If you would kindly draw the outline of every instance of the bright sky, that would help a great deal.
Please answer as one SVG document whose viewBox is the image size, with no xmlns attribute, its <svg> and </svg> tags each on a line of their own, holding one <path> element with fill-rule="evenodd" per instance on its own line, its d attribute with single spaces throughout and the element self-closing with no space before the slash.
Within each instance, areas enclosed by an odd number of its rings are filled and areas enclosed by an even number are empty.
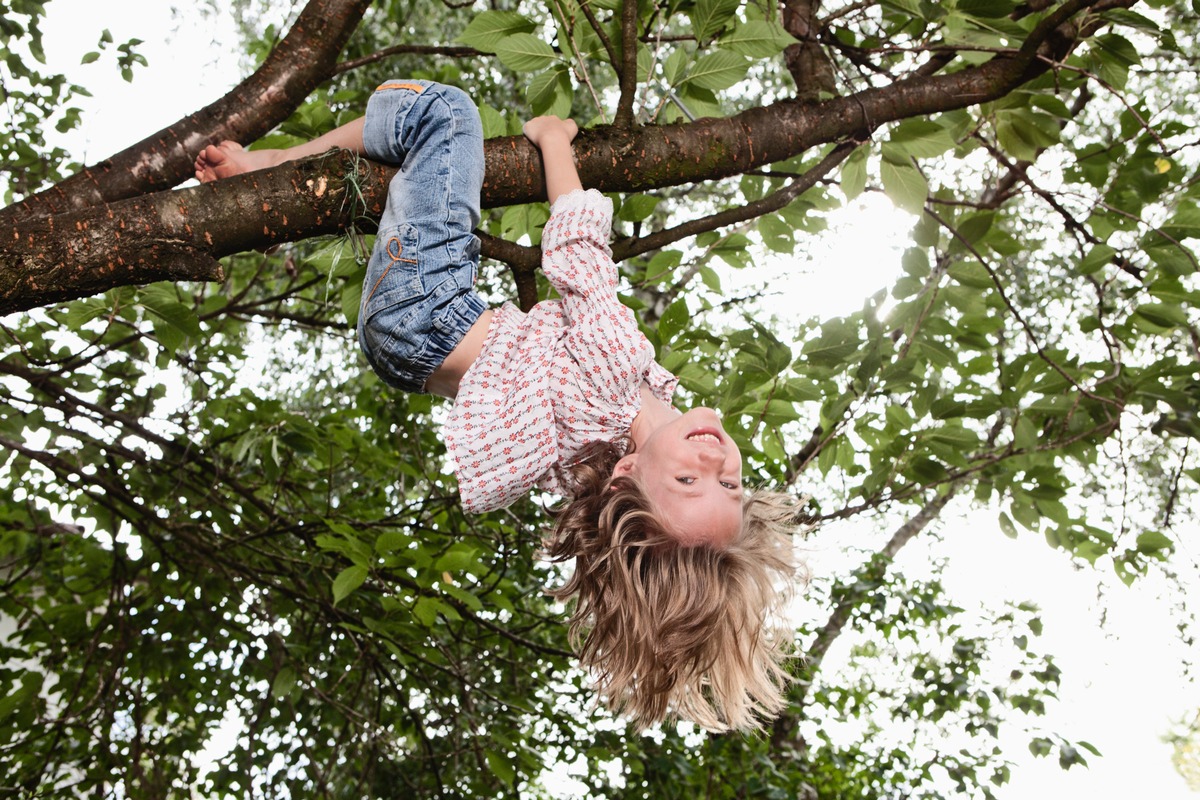
<svg viewBox="0 0 1200 800">
<path fill-rule="evenodd" d="M 1200 688 L 1181 673 L 1182 648 L 1163 585 L 1147 580 L 1130 589 L 1089 569 L 1079 570 L 1033 535 L 1010 541 L 996 529 L 993 515 L 944 519 L 941 528 L 946 544 L 916 540 L 902 555 L 902 566 L 918 574 L 934 552 L 951 557 L 942 579 L 961 604 L 995 605 L 1002 599 L 1029 599 L 1042 607 L 1045 632 L 1040 646 L 1055 653 L 1065 676 L 1060 701 L 1043 721 L 1044 729 L 1094 743 L 1105 756 L 1091 759 L 1091 768 L 1062 772 L 1055 761 L 1029 757 L 1024 741 L 1005 741 L 1006 755 L 1019 763 L 1011 784 L 998 792 L 1006 800 L 1065 796 L 1109 800 L 1149 796 L 1161 800 L 1196 800 L 1170 764 L 1171 749 L 1160 740 L 1172 724 L 1200 709 Z M 205 20 L 189 5 L 175 18 L 164 0 L 53 0 L 47 6 L 46 51 L 53 67 L 91 90 L 96 97 L 80 99 L 85 126 L 61 142 L 79 159 L 93 164 L 213 101 L 241 78 L 231 24 L 223 20 Z M 911 222 L 882 203 L 869 202 L 850 211 L 811 250 L 812 262 L 774 265 L 765 279 L 801 305 L 800 314 L 841 314 L 861 307 L 863 297 L 888 284 L 899 272 L 899 242 Z M 97 45 L 97 19 L 105 19 L 117 43 L 138 36 L 150 68 L 138 69 L 132 85 L 113 78 L 109 56 L 94 65 L 79 66 L 79 58 Z M 853 541 L 854 530 L 849 525 L 829 528 L 815 540 L 814 568 L 838 561 L 839 542 Z M 1107 623 L 1100 627 L 1098 578 L 1104 577 Z"/>
</svg>

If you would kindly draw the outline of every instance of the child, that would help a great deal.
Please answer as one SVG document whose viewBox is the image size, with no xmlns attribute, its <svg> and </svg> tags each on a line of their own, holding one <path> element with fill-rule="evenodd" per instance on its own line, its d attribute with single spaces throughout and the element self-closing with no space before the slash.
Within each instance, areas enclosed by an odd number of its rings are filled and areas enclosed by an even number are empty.
<svg viewBox="0 0 1200 800">
<path fill-rule="evenodd" d="M 616 295 L 618 275 L 609 253 L 612 203 L 596 190 L 583 190 L 571 155 L 576 123 L 547 116 L 528 121 L 523 132 L 541 153 L 552 212 L 542 235 L 543 270 L 562 298 L 540 303 L 527 314 L 510 304 L 489 310 L 472 288 L 479 257 L 479 201 L 484 169 L 482 129 L 476 108 L 462 91 L 421 80 L 384 83 L 369 100 L 365 117 L 294 149 L 246 151 L 230 141 L 206 148 L 196 160 L 196 177 L 205 182 L 339 147 L 401 167 L 393 180 L 366 275 L 358 333 L 367 360 L 386 383 L 406 391 L 435 393 L 455 401 L 445 432 L 466 511 L 479 512 L 510 504 L 536 486 L 568 497 L 546 546 L 554 560 L 577 559 L 573 576 L 552 595 L 563 601 L 576 596 L 570 634 L 609 705 L 644 727 L 674 714 L 712 730 L 753 727 L 782 709 L 786 676 L 780 666 L 788 636 L 771 621 L 794 572 L 788 535 L 794 512 L 785 495 L 742 490 L 740 452 L 711 409 L 696 408 L 682 414 L 669 404 L 678 381 L 655 362 L 652 347 Z"/>
</svg>

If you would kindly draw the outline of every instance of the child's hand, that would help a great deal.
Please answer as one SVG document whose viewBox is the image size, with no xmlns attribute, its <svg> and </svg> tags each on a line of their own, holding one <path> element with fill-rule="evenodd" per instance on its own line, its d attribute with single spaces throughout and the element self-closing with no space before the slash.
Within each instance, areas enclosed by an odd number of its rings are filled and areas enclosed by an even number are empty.
<svg viewBox="0 0 1200 800">
<path fill-rule="evenodd" d="M 555 116 L 540 116 L 526 122 L 523 127 L 523 133 L 540 151 L 547 143 L 564 141 L 568 144 L 575 138 L 578 132 L 578 124 L 572 119 L 562 119 Z"/>
</svg>

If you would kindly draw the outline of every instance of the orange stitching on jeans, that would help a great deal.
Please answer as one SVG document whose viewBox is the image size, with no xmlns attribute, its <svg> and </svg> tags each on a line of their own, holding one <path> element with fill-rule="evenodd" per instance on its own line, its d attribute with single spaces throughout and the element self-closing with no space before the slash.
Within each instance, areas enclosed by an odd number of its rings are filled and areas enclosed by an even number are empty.
<svg viewBox="0 0 1200 800">
<path fill-rule="evenodd" d="M 406 258 L 402 258 L 403 246 L 399 238 L 395 236 L 391 236 L 388 241 L 385 249 L 392 263 L 382 272 L 363 302 L 369 301 L 376 291 L 384 278 L 388 273 L 393 265 L 398 262 L 402 262 L 415 265 L 418 263 L 416 259 Z M 392 252 L 392 243 L 396 244 L 395 253 Z"/>
<path fill-rule="evenodd" d="M 401 83 L 386 83 L 377 87 L 375 91 L 378 91 L 394 89 L 408 89 L 418 93 L 423 92 L 427 88 L 419 84 Z"/>
<path fill-rule="evenodd" d="M 391 266 L 390 263 L 380 276 L 363 302 L 369 301 L 373 296 L 378 287 L 390 270 Z"/>
</svg>

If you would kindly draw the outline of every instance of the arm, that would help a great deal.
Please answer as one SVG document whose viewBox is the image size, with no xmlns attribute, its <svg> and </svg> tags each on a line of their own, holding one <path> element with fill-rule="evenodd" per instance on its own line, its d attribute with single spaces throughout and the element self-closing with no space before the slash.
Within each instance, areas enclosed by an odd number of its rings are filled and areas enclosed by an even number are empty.
<svg viewBox="0 0 1200 800">
<path fill-rule="evenodd" d="M 640 387 L 649 370 L 655 368 L 654 384 L 661 387 L 671 380 L 662 369 L 653 366 L 654 349 L 640 332 L 632 312 L 617 299 L 618 274 L 606 241 L 611 233 L 612 204 L 608 199 L 592 191 L 567 204 L 571 213 L 563 215 L 561 205 L 547 223 L 542 235 L 542 270 L 559 293 L 568 324 L 565 345 L 581 366 L 580 373 L 595 389 L 594 403 L 614 409 L 637 408 L 640 404 Z M 575 122 L 545 115 L 526 122 L 523 131 L 541 153 L 546 180 L 547 194 L 552 205 L 564 195 L 583 188 L 573 160 L 571 144 L 578 130 Z"/>
<path fill-rule="evenodd" d="M 541 116 L 528 121 L 523 128 L 524 134 L 541 152 L 548 198 L 552 205 L 560 196 L 583 188 L 574 163 L 571 144 L 579 129 L 573 120 L 565 120 L 551 116 Z"/>
</svg>

